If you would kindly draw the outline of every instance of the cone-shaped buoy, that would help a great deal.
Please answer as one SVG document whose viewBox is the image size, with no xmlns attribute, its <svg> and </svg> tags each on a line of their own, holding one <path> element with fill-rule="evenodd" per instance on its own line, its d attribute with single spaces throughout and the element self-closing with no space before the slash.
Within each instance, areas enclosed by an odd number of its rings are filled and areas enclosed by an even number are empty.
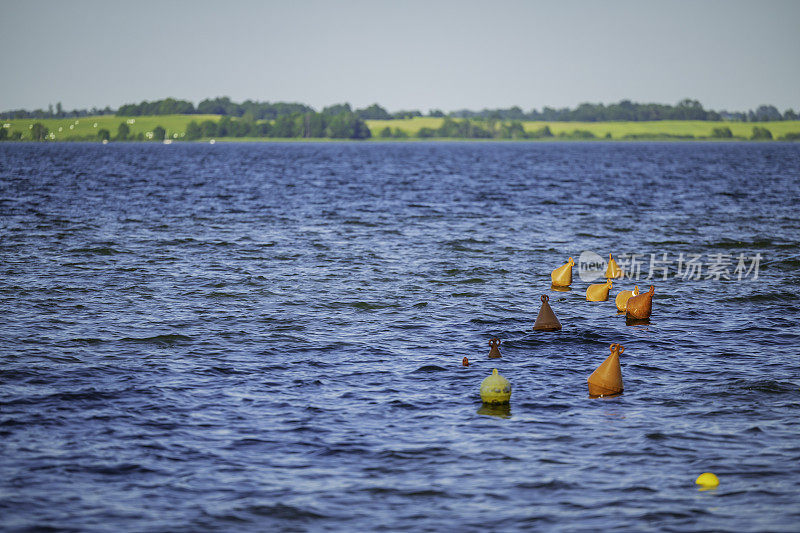
<svg viewBox="0 0 800 533">
<path fill-rule="evenodd" d="M 533 328 L 534 331 L 557 331 L 562 328 L 561 324 L 555 315 L 549 304 L 549 295 L 542 295 L 541 298 L 542 304 Z"/>
<path fill-rule="evenodd" d="M 626 314 L 626 318 L 636 320 L 642 320 L 649 319 L 652 311 L 652 300 L 654 292 L 654 286 L 651 285 L 649 291 L 632 297 L 627 301 Z"/>
<path fill-rule="evenodd" d="M 500 358 L 502 357 L 498 347 L 501 342 L 500 339 L 495 337 L 490 340 L 489 343 L 491 347 L 488 357 L 491 358 Z"/>
<path fill-rule="evenodd" d="M 609 292 L 613 285 L 611 280 L 609 278 L 605 283 L 599 284 L 593 284 L 588 287 L 586 293 L 586 299 L 589 301 L 607 301 Z"/>
<path fill-rule="evenodd" d="M 462 366 L 466 367 L 470 365 L 468 358 L 466 357 L 465 356 L 462 360 Z"/>
<path fill-rule="evenodd" d="M 633 291 L 625 290 L 627 291 L 622 291 L 616 296 L 615 300 L 615 304 L 619 312 L 625 312 L 626 310 L 628 300 L 633 296 L 639 295 L 639 291 L 638 286 L 635 286 Z"/>
<path fill-rule="evenodd" d="M 618 265 L 614 259 L 613 260 L 612 254 L 609 254 L 609 260 L 607 268 L 605 272 L 605 277 L 609 279 L 615 279 L 621 277 L 623 273 L 622 269 Z"/>
<path fill-rule="evenodd" d="M 484 379 L 480 387 L 480 392 L 481 398 L 484 403 L 495 404 L 502 404 L 510 402 L 511 390 L 511 385 L 509 381 L 498 373 L 497 369 L 493 369 L 492 374 Z"/>
<path fill-rule="evenodd" d="M 611 354 L 588 378 L 588 387 L 590 396 L 598 397 L 615 395 L 623 392 L 623 386 L 619 356 L 625 349 L 622 345 L 616 343 L 610 345 Z"/>
<path fill-rule="evenodd" d="M 573 258 L 569 256 L 568 262 L 564 265 L 553 270 L 551 274 L 552 285 L 562 287 L 571 285 L 572 279 L 572 268 L 575 264 Z"/>
</svg>

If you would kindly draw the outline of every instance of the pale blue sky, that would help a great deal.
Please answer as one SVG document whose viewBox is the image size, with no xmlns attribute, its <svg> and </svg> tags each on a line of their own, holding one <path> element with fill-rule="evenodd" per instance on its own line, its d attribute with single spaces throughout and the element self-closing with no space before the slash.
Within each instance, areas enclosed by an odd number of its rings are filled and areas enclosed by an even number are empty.
<svg viewBox="0 0 800 533">
<path fill-rule="evenodd" d="M 318 107 L 346 101 L 359 108 L 377 102 L 389 109 L 472 109 L 519 106 L 524 109 L 573 106 L 583 102 L 613 103 L 622 99 L 673 104 L 688 96 L 713 109 L 746 110 L 767 103 L 800 111 L 800 1 L 548 1 L 360 1 L 95 1 L 0 1 L 0 31 L 3 51 L 0 55 L 0 109 L 39 108 L 61 101 L 65 108 L 105 107 L 171 96 L 194 101 L 226 94 L 234 100 L 295 101 Z"/>
</svg>

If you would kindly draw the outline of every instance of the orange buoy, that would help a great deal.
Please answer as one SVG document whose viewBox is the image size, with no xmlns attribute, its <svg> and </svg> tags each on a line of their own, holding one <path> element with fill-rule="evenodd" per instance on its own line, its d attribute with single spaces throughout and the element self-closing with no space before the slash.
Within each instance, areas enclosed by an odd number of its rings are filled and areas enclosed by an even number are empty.
<svg viewBox="0 0 800 533">
<path fill-rule="evenodd" d="M 468 358 L 466 357 L 465 356 L 462 360 L 462 366 L 466 367 L 470 365 Z"/>
<path fill-rule="evenodd" d="M 626 318 L 636 320 L 644 320 L 649 319 L 652 311 L 652 300 L 654 292 L 654 286 L 651 285 L 649 291 L 632 297 L 628 299 L 626 309 Z"/>
<path fill-rule="evenodd" d="M 624 290 L 617 294 L 615 300 L 615 304 L 619 312 L 625 312 L 627 307 L 627 303 L 629 299 L 633 296 L 639 295 L 638 285 L 635 285 L 633 291 L 628 290 Z"/>
<path fill-rule="evenodd" d="M 607 279 L 605 283 L 599 284 L 593 284 L 588 287 L 586 293 L 586 297 L 587 301 L 606 301 L 608 298 L 609 292 L 613 285 L 611 279 Z"/>
<path fill-rule="evenodd" d="M 575 263 L 572 257 L 569 257 L 568 262 L 552 271 L 551 276 L 552 285 L 558 287 L 565 287 L 570 285 L 572 281 L 572 269 Z"/>
<path fill-rule="evenodd" d="M 605 272 L 605 277 L 609 279 L 613 279 L 621 277 L 623 273 L 622 269 L 618 265 L 609 252 L 609 260 L 607 268 Z"/>
<path fill-rule="evenodd" d="M 500 339 L 495 337 L 490 340 L 489 344 L 491 347 L 488 357 L 491 358 L 500 358 L 502 357 L 498 347 L 501 343 Z"/>
<path fill-rule="evenodd" d="M 623 392 L 623 386 L 619 356 L 625 349 L 622 345 L 616 343 L 610 345 L 611 355 L 589 376 L 587 381 L 590 396 L 596 397 L 609 396 L 619 394 Z"/>
<path fill-rule="evenodd" d="M 534 331 L 557 331 L 562 328 L 561 324 L 555 315 L 549 304 L 549 295 L 541 295 L 542 306 L 541 307 L 533 328 Z"/>
</svg>

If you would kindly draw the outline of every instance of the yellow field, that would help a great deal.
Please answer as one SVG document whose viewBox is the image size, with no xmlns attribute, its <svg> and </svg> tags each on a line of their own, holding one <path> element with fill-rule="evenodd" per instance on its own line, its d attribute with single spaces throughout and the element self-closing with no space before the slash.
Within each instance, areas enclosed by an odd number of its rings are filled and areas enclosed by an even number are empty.
<svg viewBox="0 0 800 533">
<path fill-rule="evenodd" d="M 525 132 L 534 132 L 547 125 L 555 137 L 562 133 L 568 134 L 576 130 L 589 131 L 599 138 L 605 137 L 609 132 L 612 139 L 621 139 L 627 135 L 691 135 L 695 137 L 710 137 L 714 128 L 729 127 L 734 137 L 750 138 L 754 126 L 764 127 L 770 130 L 774 139 L 791 132 L 800 132 L 800 121 L 783 121 L 755 123 L 751 122 L 672 121 L 626 122 L 560 122 L 522 121 Z M 385 127 L 398 128 L 413 136 L 423 127 L 439 129 L 445 118 L 416 117 L 412 119 L 388 120 L 370 120 L 366 121 L 374 137 Z"/>
<path fill-rule="evenodd" d="M 30 139 L 30 129 L 34 123 L 42 123 L 50 132 L 48 139 L 53 141 L 96 139 L 99 129 L 105 129 L 110 132 L 112 139 L 116 136 L 120 123 L 127 123 L 130 129 L 130 135 L 151 132 L 157 126 L 164 127 L 169 138 L 180 139 L 190 121 L 194 120 L 199 123 L 205 120 L 218 121 L 220 115 L 165 115 L 155 116 L 121 117 L 110 115 L 88 117 L 57 119 L 25 119 L 3 120 L 1 125 L 7 128 L 10 134 L 14 131 L 21 131 L 23 135 L 23 140 Z"/>
</svg>

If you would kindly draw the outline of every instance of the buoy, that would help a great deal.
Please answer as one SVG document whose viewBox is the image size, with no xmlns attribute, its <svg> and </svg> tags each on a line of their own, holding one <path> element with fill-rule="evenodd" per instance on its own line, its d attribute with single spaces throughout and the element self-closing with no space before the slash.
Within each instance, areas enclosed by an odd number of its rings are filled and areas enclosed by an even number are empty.
<svg viewBox="0 0 800 533">
<path fill-rule="evenodd" d="M 542 304 L 533 328 L 534 331 L 557 331 L 562 328 L 561 324 L 555 315 L 549 304 L 549 295 L 542 295 L 541 298 Z"/>
<path fill-rule="evenodd" d="M 618 265 L 609 252 L 609 260 L 607 268 L 605 272 L 605 277 L 609 279 L 614 279 L 622 277 L 623 273 L 622 269 Z"/>
<path fill-rule="evenodd" d="M 632 297 L 627 301 L 626 314 L 626 318 L 637 320 L 642 320 L 649 319 L 652 311 L 652 300 L 654 292 L 654 286 L 651 285 L 649 291 Z"/>
<path fill-rule="evenodd" d="M 480 388 L 480 395 L 483 402 L 490 404 L 500 404 L 509 403 L 511 394 L 511 385 L 509 381 L 498 373 L 498 369 L 494 368 L 490 376 L 486 377 L 482 382 Z"/>
<path fill-rule="evenodd" d="M 611 280 L 609 278 L 605 283 L 599 284 L 593 284 L 588 287 L 586 293 L 586 299 L 589 301 L 607 301 L 609 292 L 613 285 Z"/>
<path fill-rule="evenodd" d="M 491 358 L 500 358 L 502 357 L 498 347 L 501 342 L 500 339 L 495 337 L 490 340 L 489 343 L 491 347 L 488 357 Z"/>
<path fill-rule="evenodd" d="M 466 367 L 470 365 L 468 358 L 466 357 L 465 356 L 462 360 L 462 366 Z"/>
<path fill-rule="evenodd" d="M 575 264 L 573 258 L 569 256 L 568 262 L 564 265 L 553 270 L 551 274 L 552 285 L 559 287 L 569 286 L 572 281 L 572 268 Z"/>
<path fill-rule="evenodd" d="M 625 350 L 622 345 L 616 343 L 610 345 L 611 354 L 588 378 L 588 387 L 590 396 L 597 397 L 609 396 L 619 394 L 623 392 L 623 386 L 619 356 Z"/>
<path fill-rule="evenodd" d="M 622 291 L 616 296 L 615 300 L 615 304 L 619 312 L 625 312 L 629 298 L 639 295 L 638 285 L 634 287 L 633 291 L 628 290 Z"/>
<path fill-rule="evenodd" d="M 719 485 L 719 481 L 718 477 L 714 474 L 709 472 L 704 472 L 696 479 L 695 483 L 701 486 L 701 490 L 706 489 L 717 487 Z"/>
</svg>

